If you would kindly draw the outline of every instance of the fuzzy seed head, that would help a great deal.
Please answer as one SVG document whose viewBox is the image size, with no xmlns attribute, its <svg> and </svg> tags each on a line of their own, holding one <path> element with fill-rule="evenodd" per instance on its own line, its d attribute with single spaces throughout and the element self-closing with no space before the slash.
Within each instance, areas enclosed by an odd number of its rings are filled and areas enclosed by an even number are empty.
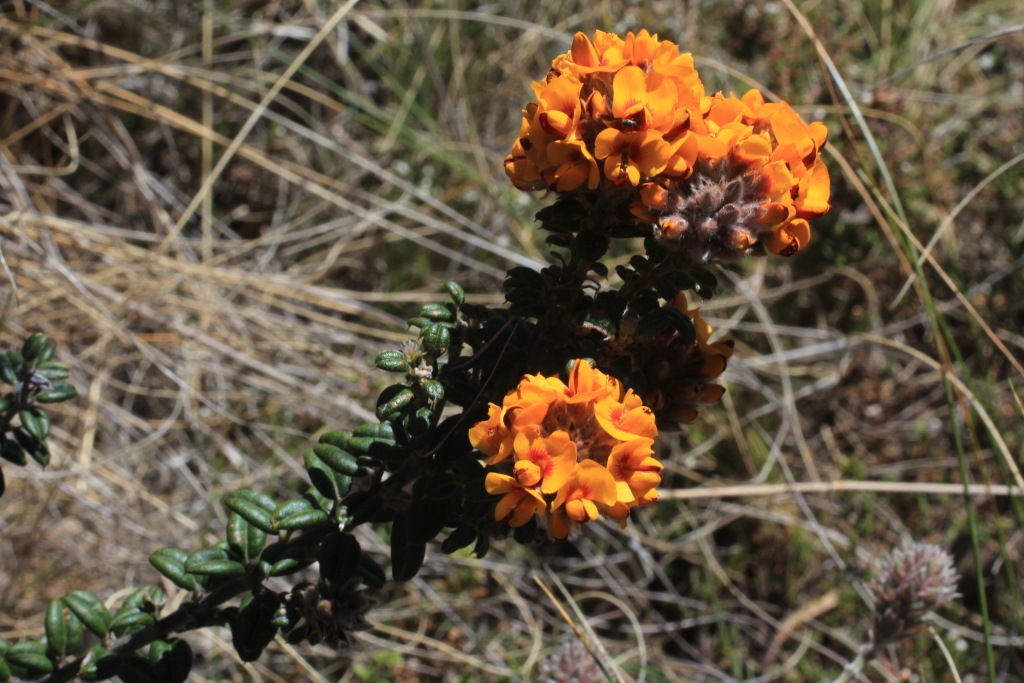
<svg viewBox="0 0 1024 683">
<path fill-rule="evenodd" d="M 874 564 L 872 577 L 867 586 L 874 600 L 874 618 L 872 634 L 875 649 L 905 638 L 921 625 L 926 614 L 958 597 L 956 590 L 958 579 L 951 556 L 937 545 L 917 542 L 878 557 Z"/>
</svg>

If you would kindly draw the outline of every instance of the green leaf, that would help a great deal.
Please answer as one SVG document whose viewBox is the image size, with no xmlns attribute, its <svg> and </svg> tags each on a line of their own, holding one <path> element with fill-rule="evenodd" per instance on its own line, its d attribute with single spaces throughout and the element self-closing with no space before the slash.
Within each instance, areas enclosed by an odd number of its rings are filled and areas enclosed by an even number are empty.
<svg viewBox="0 0 1024 683">
<path fill-rule="evenodd" d="M 446 353 L 451 342 L 451 334 L 449 328 L 441 323 L 434 323 L 423 328 L 421 347 L 424 352 L 432 357 L 436 358 Z"/>
<path fill-rule="evenodd" d="M 717 277 L 709 270 L 700 266 L 694 266 L 689 269 L 688 274 L 699 286 L 705 298 L 711 298 L 718 286 Z"/>
<path fill-rule="evenodd" d="M 0 683 L 4 683 L 12 678 L 12 673 L 9 668 L 7 664 L 1 656 L 0 659 Z"/>
<path fill-rule="evenodd" d="M 273 639 L 278 629 L 273 623 L 280 603 L 274 594 L 265 591 L 257 598 L 251 593 L 244 596 L 237 613 L 230 623 L 234 645 L 242 661 L 248 662 L 258 659 L 264 649 Z"/>
<path fill-rule="evenodd" d="M 183 551 L 173 548 L 161 548 L 150 555 L 149 562 L 155 569 L 178 586 L 187 590 L 194 590 L 196 586 L 195 579 L 185 571 L 184 566 L 189 556 Z"/>
<path fill-rule="evenodd" d="M 22 466 L 27 465 L 27 459 L 24 450 L 16 440 L 11 439 L 7 439 L 3 444 L 0 454 L 3 458 L 17 465 Z"/>
<path fill-rule="evenodd" d="M 358 472 L 359 467 L 354 457 L 340 448 L 327 443 L 318 443 L 313 450 L 320 460 L 337 472 L 347 476 L 353 476 Z"/>
<path fill-rule="evenodd" d="M 37 371 L 49 380 L 65 380 L 69 375 L 69 370 L 67 366 L 63 364 L 54 362 L 48 362 L 39 364 Z"/>
<path fill-rule="evenodd" d="M 209 561 L 218 560 L 228 560 L 233 559 L 229 554 L 226 543 L 222 544 L 219 543 L 215 546 L 198 549 L 189 555 L 185 563 L 185 570 L 190 572 L 193 565 Z"/>
<path fill-rule="evenodd" d="M 696 343 L 696 334 L 695 327 L 692 320 L 688 315 L 673 307 L 668 306 L 661 309 L 667 312 L 671 324 L 675 329 L 685 344 L 692 344 Z"/>
<path fill-rule="evenodd" d="M 327 536 L 321 544 L 317 554 L 321 579 L 327 586 L 337 588 L 341 586 L 353 576 L 358 568 L 361 551 L 359 543 L 351 534 L 339 533 L 334 533 Z"/>
<path fill-rule="evenodd" d="M 310 559 L 285 558 L 272 564 L 267 571 L 267 575 L 273 577 L 285 576 L 309 567 L 314 561 Z"/>
<path fill-rule="evenodd" d="M 146 659 L 140 656 L 132 656 L 125 658 L 121 658 L 117 666 L 116 675 L 125 683 L 153 683 L 158 680 L 158 675 L 152 664 Z"/>
<path fill-rule="evenodd" d="M 29 410 L 35 418 L 39 429 L 39 438 L 42 440 L 46 439 L 50 434 L 51 420 L 47 412 L 41 408 L 37 407 L 32 407 Z"/>
<path fill-rule="evenodd" d="M 77 396 L 77 390 L 72 384 L 62 381 L 53 382 L 53 388 L 41 392 L 35 396 L 35 402 L 44 404 L 61 402 L 68 400 Z"/>
<path fill-rule="evenodd" d="M 44 364 L 50 362 L 52 359 L 57 345 L 55 340 L 47 338 L 43 348 L 37 358 L 37 365 Z"/>
<path fill-rule="evenodd" d="M 439 381 L 433 380 L 428 380 L 421 383 L 421 388 L 424 392 L 432 405 L 435 405 L 444 399 L 444 387 Z"/>
<path fill-rule="evenodd" d="M 293 514 L 277 523 L 276 527 L 281 530 L 286 530 L 303 529 L 321 525 L 331 521 L 327 514 L 322 510 L 310 510 L 305 512 L 301 512 Z"/>
<path fill-rule="evenodd" d="M 59 658 L 72 654 L 81 646 L 84 634 L 84 626 L 62 599 L 51 601 L 46 612 L 44 623 L 47 640 L 47 647 L 52 654 Z"/>
<path fill-rule="evenodd" d="M 302 512 L 306 512 L 314 509 L 313 504 L 308 500 L 304 498 L 283 502 L 274 512 L 272 516 L 272 520 L 275 525 L 280 521 L 292 515 Z"/>
<path fill-rule="evenodd" d="M 657 335 L 669 328 L 672 324 L 672 317 L 668 310 L 678 310 L 671 307 L 660 307 L 648 313 L 641 318 L 636 328 L 634 335 L 634 339 L 648 339 Z"/>
<path fill-rule="evenodd" d="M 231 560 L 224 559 L 220 560 L 211 560 L 196 562 L 191 562 L 186 565 L 186 569 L 190 574 L 219 577 L 226 577 L 244 575 L 246 570 L 245 566 L 238 562 Z"/>
<path fill-rule="evenodd" d="M 268 513 L 272 513 L 276 509 L 277 505 L 276 501 L 270 496 L 266 494 L 254 491 L 250 489 L 241 489 L 230 494 L 232 497 L 236 497 L 244 499 L 258 506 Z"/>
<path fill-rule="evenodd" d="M 462 526 L 453 530 L 445 540 L 441 543 L 441 551 L 447 554 L 450 554 L 460 549 L 468 546 L 475 541 L 477 534 L 476 528 L 471 526 Z"/>
<path fill-rule="evenodd" d="M 13 386 L 18 382 L 17 377 L 9 358 L 4 354 L 0 354 L 0 378 L 7 384 Z"/>
<path fill-rule="evenodd" d="M 435 322 L 452 322 L 455 318 L 453 312 L 443 304 L 435 303 L 431 303 L 423 306 L 420 311 L 419 317 L 428 319 Z"/>
<path fill-rule="evenodd" d="M 382 439 L 391 442 L 395 442 L 395 437 L 393 427 L 388 421 L 375 424 L 365 424 L 355 428 L 352 433 L 352 437 L 370 437 L 376 439 Z M 322 436 L 321 441 L 324 440 Z"/>
<path fill-rule="evenodd" d="M 462 306 L 465 302 L 466 296 L 462 287 L 454 281 L 446 281 L 443 285 L 443 287 L 447 292 L 456 306 Z"/>
<path fill-rule="evenodd" d="M 23 426 L 14 429 L 14 434 L 16 439 L 26 453 L 44 467 L 48 465 L 50 460 L 50 456 L 48 447 L 45 442 L 38 439 L 33 435 Z"/>
<path fill-rule="evenodd" d="M 26 361 L 34 361 L 44 350 L 48 340 L 46 336 L 39 332 L 35 332 L 24 342 L 21 352 Z"/>
<path fill-rule="evenodd" d="M 73 590 L 63 595 L 63 600 L 89 631 L 101 638 L 105 638 L 108 632 L 108 626 L 112 618 L 108 610 L 100 600 L 89 593 L 79 590 Z"/>
<path fill-rule="evenodd" d="M 408 532 L 408 513 L 404 513 L 395 518 L 391 532 L 391 550 L 392 572 L 393 579 L 397 581 L 407 581 L 412 579 L 418 572 L 425 557 L 426 546 L 422 543 L 411 542 Z"/>
<path fill-rule="evenodd" d="M 87 681 L 101 681 L 115 676 L 120 659 L 115 655 L 109 654 L 102 645 L 96 644 L 90 648 L 83 660 L 78 672 L 79 677 Z"/>
<path fill-rule="evenodd" d="M 334 471 L 329 467 L 318 457 L 314 451 L 309 450 L 304 453 L 304 463 L 311 482 L 318 492 L 326 498 L 335 501 L 340 498 L 337 488 L 337 483 L 334 476 Z M 279 525 L 274 528 L 281 528 Z"/>
<path fill-rule="evenodd" d="M 490 541 L 489 537 L 483 533 L 479 533 L 476 544 L 473 552 L 478 559 L 483 558 L 487 553 L 489 551 Z"/>
<path fill-rule="evenodd" d="M 166 594 L 159 588 L 152 585 L 145 585 L 132 592 L 122 603 L 115 615 L 130 611 L 139 610 L 155 613 L 166 603 Z"/>
<path fill-rule="evenodd" d="M 119 612 L 112 620 L 109 627 L 112 632 L 118 637 L 138 631 L 145 627 L 150 626 L 156 623 L 156 619 L 153 614 L 136 609 L 124 612 Z"/>
<path fill-rule="evenodd" d="M 343 431 L 329 431 L 321 435 L 318 441 L 319 443 L 332 445 L 344 451 L 348 451 L 348 441 L 351 435 L 347 432 Z"/>
<path fill-rule="evenodd" d="M 271 515 L 276 505 L 268 511 L 252 500 L 252 498 L 240 495 L 243 492 L 238 491 L 228 495 L 223 501 L 226 507 L 256 528 L 266 533 L 273 533 L 274 531 Z"/>
<path fill-rule="evenodd" d="M 247 560 L 256 558 L 267 540 L 267 534 L 260 528 L 250 523 L 242 516 L 233 512 L 229 517 L 227 528 L 227 538 L 230 549 Z"/>
<path fill-rule="evenodd" d="M 6 655 L 6 661 L 11 665 L 22 667 L 30 672 L 32 677 L 42 674 L 52 673 L 55 668 L 54 662 L 45 655 L 47 645 L 34 641 L 15 644 Z"/>
<path fill-rule="evenodd" d="M 32 437 L 41 442 L 45 437 L 42 428 L 33 412 L 27 409 L 23 409 L 18 412 L 19 420 L 20 418 L 22 426 Z"/>
<path fill-rule="evenodd" d="M 392 349 L 381 352 L 376 358 L 374 365 L 378 368 L 385 371 L 398 373 L 409 372 L 411 368 L 403 352 L 396 349 Z"/>
<path fill-rule="evenodd" d="M 181 639 L 173 639 L 168 642 L 158 640 L 151 643 L 149 652 L 150 662 L 156 671 L 159 683 L 183 683 L 187 680 L 193 664 L 193 653 L 188 643 Z"/>
<path fill-rule="evenodd" d="M 376 415 L 379 420 L 389 420 L 411 405 L 416 396 L 406 385 L 400 384 L 395 384 L 383 390 L 378 399 L 376 407 Z"/>
</svg>

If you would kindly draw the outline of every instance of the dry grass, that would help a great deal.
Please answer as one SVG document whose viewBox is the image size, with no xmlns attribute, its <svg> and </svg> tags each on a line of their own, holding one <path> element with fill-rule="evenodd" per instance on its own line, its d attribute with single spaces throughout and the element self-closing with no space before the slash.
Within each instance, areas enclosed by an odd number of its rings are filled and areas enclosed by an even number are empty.
<svg viewBox="0 0 1024 683">
<path fill-rule="evenodd" d="M 972 478 L 976 484 L 1017 484 L 1022 438 L 1020 405 L 1024 316 L 1021 302 L 1024 33 L 974 43 L 871 90 L 870 86 L 932 53 L 1024 20 L 1024 9 L 1009 0 L 973 3 L 803 2 L 800 9 L 854 94 L 903 204 L 895 203 L 848 104 L 827 78 L 811 40 L 785 4 L 774 2 L 652 2 L 623 11 L 618 4 L 496 2 L 479 11 L 456 4 L 257 2 L 230 11 L 219 5 L 96 3 L 80 7 L 16 0 L 0 5 L 0 244 L 15 296 L 0 342 L 5 346 L 39 329 L 56 338 L 83 397 L 61 409 L 50 469 L 5 467 L 9 489 L 0 503 L 0 636 L 38 636 L 47 601 L 76 586 L 116 599 L 119 588 L 158 580 L 144 558 L 161 545 L 191 549 L 220 539 L 223 492 L 244 486 L 283 494 L 300 486 L 302 468 L 296 457 L 320 430 L 360 425 L 386 377 L 369 369 L 374 354 L 406 337 L 403 319 L 445 279 L 460 280 L 475 301 L 496 303 L 504 269 L 545 259 L 529 217 L 544 199 L 519 194 L 500 172 L 528 87 L 577 30 L 651 28 L 696 53 L 708 89 L 741 90 L 756 82 L 831 125 L 834 208 L 807 252 L 722 274 L 722 297 L 704 305 L 713 324 L 737 337 L 739 350 L 728 371 L 729 393 L 684 434 L 666 438 L 666 499 L 624 530 L 596 526 L 570 544 L 497 545 L 484 560 L 431 553 L 420 578 L 390 590 L 353 668 L 328 650 L 278 646 L 253 666 L 238 664 L 222 630 L 196 634 L 197 680 L 515 680 L 572 633 L 537 578 L 573 619 L 573 601 L 633 681 L 819 680 L 834 675 L 864 637 L 867 610 L 855 589 L 864 560 L 904 538 L 923 538 L 953 549 L 965 598 L 936 622 L 965 681 L 988 678 L 964 498 L 942 487 L 961 481 L 942 377 L 953 377 Z M 975 497 L 998 680 L 1022 679 L 1019 501 L 980 493 Z M 869 680 L 894 681 L 904 667 L 923 681 L 955 680 L 938 647 L 925 635 L 866 672 Z M 935 245 L 923 278 L 901 297 L 910 269 L 895 245 L 904 234 Z M 963 358 L 938 353 L 924 302 L 931 293 Z M 365 529 L 363 547 L 384 551 L 386 544 Z M 845 493 L 822 491 L 833 480 L 854 480 Z M 727 485 L 736 499 L 699 487 Z M 793 481 L 802 492 L 778 493 Z"/>
</svg>

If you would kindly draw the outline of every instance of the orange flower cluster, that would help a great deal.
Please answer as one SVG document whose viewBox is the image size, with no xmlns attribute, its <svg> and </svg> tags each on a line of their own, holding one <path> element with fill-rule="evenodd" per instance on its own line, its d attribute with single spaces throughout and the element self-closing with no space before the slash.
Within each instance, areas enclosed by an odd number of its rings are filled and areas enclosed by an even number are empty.
<svg viewBox="0 0 1024 683">
<path fill-rule="evenodd" d="M 486 455 L 487 465 L 500 464 L 508 473 L 488 472 L 485 483 L 488 493 L 504 494 L 495 511 L 495 519 L 515 527 L 525 525 L 536 513 L 547 520 L 552 537 L 565 539 L 573 526 L 595 520 L 600 514 L 624 523 L 632 507 L 647 505 L 655 501 L 663 467 L 653 456 L 652 448 L 657 432 L 654 415 L 631 390 L 624 391 L 619 382 L 595 369 L 585 360 L 576 360 L 567 380 L 539 375 L 524 376 L 517 388 L 506 396 L 501 406 L 490 404 L 488 420 L 479 422 L 468 432 L 472 445 Z"/>
<path fill-rule="evenodd" d="M 829 174 L 819 155 L 828 135 L 823 123 L 805 124 L 787 103 L 767 103 L 756 89 L 740 98 L 718 94 L 707 96 L 690 54 L 681 54 L 677 45 L 644 31 L 622 37 L 597 30 L 593 40 L 577 32 L 570 52 L 555 59 L 546 79 L 533 85 L 537 99 L 524 109 L 521 130 L 505 163 L 506 174 L 520 190 L 552 189 L 565 192 L 611 186 L 636 186 L 633 214 L 657 225 L 656 235 L 665 243 L 679 242 L 705 260 L 747 254 L 759 243 L 772 252 L 789 255 L 807 244 L 810 234 L 808 221 L 829 211 Z M 724 187 L 736 179 L 744 179 L 729 190 Z"/>
</svg>

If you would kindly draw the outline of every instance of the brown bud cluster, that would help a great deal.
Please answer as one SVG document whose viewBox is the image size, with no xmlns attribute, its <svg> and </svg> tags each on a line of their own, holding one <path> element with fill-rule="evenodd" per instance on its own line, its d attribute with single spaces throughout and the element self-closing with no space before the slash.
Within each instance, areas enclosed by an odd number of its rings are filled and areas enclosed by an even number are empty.
<svg viewBox="0 0 1024 683">
<path fill-rule="evenodd" d="M 371 606 L 361 593 L 344 587 L 333 589 L 322 583 L 316 585 L 308 584 L 296 590 L 300 591 L 307 632 L 306 639 L 312 644 L 322 643 L 334 648 L 348 647 L 354 643 L 354 632 L 369 629 L 369 624 L 365 621 L 364 616 Z"/>
</svg>

